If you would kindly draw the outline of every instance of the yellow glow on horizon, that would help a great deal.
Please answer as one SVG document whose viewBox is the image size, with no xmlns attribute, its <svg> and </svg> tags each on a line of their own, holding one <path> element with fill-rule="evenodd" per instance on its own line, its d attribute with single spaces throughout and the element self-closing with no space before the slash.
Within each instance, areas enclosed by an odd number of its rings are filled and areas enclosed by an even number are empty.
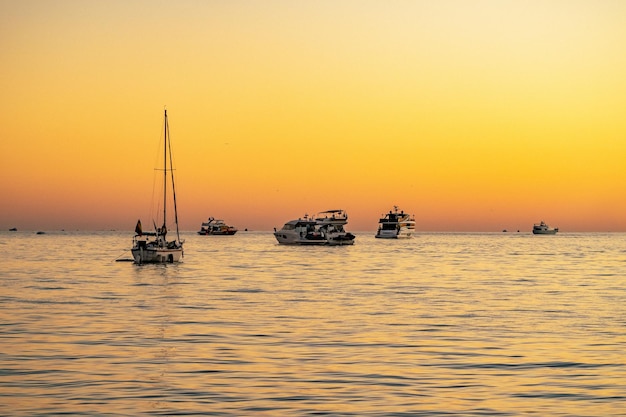
<svg viewBox="0 0 626 417">
<path fill-rule="evenodd" d="M 526 229 L 541 218 L 570 231 L 625 231 L 626 121 L 621 113 L 626 106 L 626 59 L 626 4 L 606 2 L 558 1 L 545 4 L 487 1 L 473 2 L 325 2 L 301 5 L 282 1 L 155 5 L 145 0 L 103 5 L 69 1 L 58 4 L 4 3 L 0 5 L 1 112 L 3 131 L 0 152 L 3 179 L 0 192 L 11 198 L 2 207 L 2 228 L 132 228 L 149 200 L 164 106 L 168 106 L 177 172 L 182 227 L 193 230 L 208 216 L 223 218 L 243 228 L 268 230 L 306 212 L 342 207 L 350 213 L 352 230 L 374 230 L 378 216 L 396 204 L 417 216 L 418 230 L 475 230 Z"/>
</svg>

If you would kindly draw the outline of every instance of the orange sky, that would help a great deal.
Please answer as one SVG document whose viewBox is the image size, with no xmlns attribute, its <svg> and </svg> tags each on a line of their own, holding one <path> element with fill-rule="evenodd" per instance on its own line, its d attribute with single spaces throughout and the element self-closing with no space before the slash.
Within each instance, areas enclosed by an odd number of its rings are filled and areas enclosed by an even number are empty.
<svg viewBox="0 0 626 417">
<path fill-rule="evenodd" d="M 542 219 L 564 231 L 626 231 L 626 54 L 626 3 L 618 1 L 327 1 L 305 2 L 279 1 L 8 1 L 0 0 L 0 164 L 2 171 L 0 229 L 133 229 L 138 217 L 147 225 L 165 104 L 168 109 L 176 166 L 179 215 L 184 230 L 195 230 L 210 215 L 242 228 L 269 230 L 305 213 L 343 207 L 350 215 L 349 230 L 375 230 L 378 216 L 396 205 L 416 215 L 418 231 L 473 231 L 526 230 Z"/>
</svg>

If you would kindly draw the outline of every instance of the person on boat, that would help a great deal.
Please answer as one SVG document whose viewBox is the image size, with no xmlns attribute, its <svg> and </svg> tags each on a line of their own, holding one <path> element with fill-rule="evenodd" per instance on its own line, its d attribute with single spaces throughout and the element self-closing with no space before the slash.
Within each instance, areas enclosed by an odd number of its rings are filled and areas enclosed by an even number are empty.
<svg viewBox="0 0 626 417">
<path fill-rule="evenodd" d="M 167 229 L 165 224 L 165 222 L 161 228 L 157 228 L 157 234 L 158 238 L 157 239 L 159 248 L 160 247 L 165 247 L 167 243 L 168 242 L 164 239 L 167 233 Z"/>
</svg>

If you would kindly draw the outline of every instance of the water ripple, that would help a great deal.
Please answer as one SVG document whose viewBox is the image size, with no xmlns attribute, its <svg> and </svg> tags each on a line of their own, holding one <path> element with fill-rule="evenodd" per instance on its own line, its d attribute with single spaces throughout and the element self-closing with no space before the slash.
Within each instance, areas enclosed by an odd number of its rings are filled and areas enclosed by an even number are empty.
<svg viewBox="0 0 626 417">
<path fill-rule="evenodd" d="M 626 292 L 626 234 L 566 235 L 545 239 L 507 234 L 421 234 L 409 241 L 381 242 L 369 234 L 359 234 L 353 248 L 294 248 L 278 246 L 269 233 L 242 233 L 220 241 L 188 233 L 184 263 L 173 265 L 136 265 L 111 261 L 129 245 L 127 233 L 67 233 L 54 235 L 54 241 L 15 232 L 2 237 L 13 240 L 3 261 L 0 302 L 0 415 L 155 415 L 426 416 L 623 415 L 626 408 Z"/>
</svg>

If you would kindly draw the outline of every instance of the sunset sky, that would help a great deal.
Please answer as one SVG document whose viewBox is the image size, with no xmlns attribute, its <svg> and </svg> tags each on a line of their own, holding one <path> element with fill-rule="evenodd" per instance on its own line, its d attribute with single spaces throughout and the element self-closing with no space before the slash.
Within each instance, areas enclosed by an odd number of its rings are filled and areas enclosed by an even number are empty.
<svg viewBox="0 0 626 417">
<path fill-rule="evenodd" d="M 242 229 L 269 230 L 306 213 L 342 208 L 350 214 L 349 230 L 375 230 L 379 216 L 396 205 L 416 215 L 417 231 L 471 231 L 530 230 L 540 219 L 565 231 L 626 231 L 626 2 L 617 0 L 485 1 L 237 1 L 190 1 L 0 0 L 0 194 L 0 227 L 27 230 L 133 230 L 138 217 L 148 224 L 165 105 L 168 111 L 176 171 L 179 217 L 184 230 L 196 230 L 210 215 Z"/>
</svg>

